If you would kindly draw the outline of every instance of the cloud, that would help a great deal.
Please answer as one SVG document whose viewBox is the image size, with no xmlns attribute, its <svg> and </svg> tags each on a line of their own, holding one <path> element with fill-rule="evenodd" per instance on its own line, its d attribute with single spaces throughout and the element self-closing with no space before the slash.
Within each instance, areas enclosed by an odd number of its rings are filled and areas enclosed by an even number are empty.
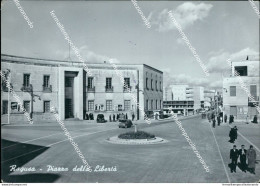
<svg viewBox="0 0 260 186">
<path fill-rule="evenodd" d="M 111 60 L 114 63 L 120 63 L 120 61 L 119 60 L 115 58 L 111 58 L 107 56 L 101 55 L 89 50 L 89 48 L 87 46 L 83 46 L 79 48 L 80 56 L 81 54 L 82 58 L 86 60 L 86 62 L 93 63 L 104 63 L 102 62 L 107 61 Z"/>
<path fill-rule="evenodd" d="M 88 46 L 85 45 L 79 48 L 78 48 L 80 56 L 86 61 L 84 62 L 95 63 L 104 63 L 104 61 L 107 61 L 108 63 L 109 59 L 112 63 L 120 63 L 120 61 L 118 59 L 109 57 L 107 56 L 98 54 L 90 50 Z M 63 50 L 56 50 L 55 53 L 56 56 L 62 60 L 69 60 L 68 52 Z M 80 61 L 76 54 L 75 54 L 74 50 L 71 49 L 70 54 L 71 57 L 70 57 L 72 61 Z"/>
<path fill-rule="evenodd" d="M 215 80 L 215 81 L 206 77 L 199 78 L 195 77 L 192 77 L 186 74 L 171 75 L 169 72 L 165 71 L 164 72 L 164 87 L 167 87 L 173 84 L 186 84 L 190 86 L 201 86 L 207 88 L 221 88 L 222 86 L 222 79 L 220 80 Z"/>
<path fill-rule="evenodd" d="M 259 53 L 258 52 L 254 50 L 249 48 L 246 48 L 234 53 L 225 52 L 222 50 L 219 52 L 210 52 L 211 55 L 215 55 L 210 57 L 207 64 L 206 65 L 209 72 L 215 73 L 229 71 L 230 69 L 229 64 L 228 66 L 227 60 L 229 59 L 232 61 L 239 61 L 246 60 L 246 58 L 249 54 L 249 57 L 251 57 L 259 55 Z"/>
<path fill-rule="evenodd" d="M 194 24 L 195 22 L 200 21 L 207 17 L 213 5 L 204 3 L 198 3 L 200 4 L 189 2 L 185 2 L 177 7 L 174 11 L 174 9 L 170 10 L 173 12 L 174 17 L 181 26 L 183 30 L 184 29 Z M 158 27 L 157 31 L 161 32 L 165 32 L 171 30 L 177 29 L 173 22 L 169 16 L 168 14 L 169 10 L 168 9 L 164 9 L 159 13 L 158 14 L 156 18 L 151 18 L 152 13 L 149 15 L 150 17 L 151 22 L 153 25 Z"/>
</svg>

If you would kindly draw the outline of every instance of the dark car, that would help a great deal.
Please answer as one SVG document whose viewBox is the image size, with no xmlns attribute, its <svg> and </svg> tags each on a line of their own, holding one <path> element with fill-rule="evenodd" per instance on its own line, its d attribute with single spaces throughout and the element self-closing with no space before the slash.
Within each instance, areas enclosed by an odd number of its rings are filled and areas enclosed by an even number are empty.
<svg viewBox="0 0 260 186">
<path fill-rule="evenodd" d="M 133 124 L 131 120 L 123 120 L 119 123 L 118 127 L 119 125 L 119 129 L 120 128 L 124 127 L 122 128 L 128 128 L 132 126 Z"/>
<path fill-rule="evenodd" d="M 103 114 L 98 114 L 97 117 L 97 121 L 96 119 L 97 123 L 103 123 L 107 122 L 107 119 L 106 121 Z"/>
</svg>

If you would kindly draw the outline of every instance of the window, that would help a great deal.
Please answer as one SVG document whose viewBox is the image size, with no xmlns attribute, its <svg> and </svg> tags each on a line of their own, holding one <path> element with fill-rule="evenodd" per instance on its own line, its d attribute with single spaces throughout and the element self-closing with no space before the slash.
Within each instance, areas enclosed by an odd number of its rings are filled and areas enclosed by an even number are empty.
<svg viewBox="0 0 260 186">
<path fill-rule="evenodd" d="M 153 80 L 151 78 L 151 88 L 153 91 Z"/>
<path fill-rule="evenodd" d="M 50 83 L 49 80 L 50 82 L 50 76 L 48 75 L 44 75 L 43 80 L 43 86 L 45 87 L 49 87 Z"/>
<path fill-rule="evenodd" d="M 156 99 L 156 105 L 155 106 L 157 110 L 158 108 L 158 101 Z"/>
<path fill-rule="evenodd" d="M 44 101 L 44 113 L 46 113 L 50 112 L 50 101 Z"/>
<path fill-rule="evenodd" d="M 247 76 L 247 66 L 236 66 L 234 67 L 235 71 L 236 71 L 235 73 L 236 75 L 236 72 L 241 76 Z"/>
<path fill-rule="evenodd" d="M 122 111 L 123 109 L 122 110 L 122 105 L 120 103 L 118 106 L 118 111 Z"/>
<path fill-rule="evenodd" d="M 129 111 L 131 109 L 131 105 L 130 100 L 124 100 L 124 107 L 125 111 Z"/>
<path fill-rule="evenodd" d="M 236 86 L 230 86 L 230 96 L 236 96 Z"/>
<path fill-rule="evenodd" d="M 130 78 L 124 78 L 124 89 L 130 88 Z"/>
<path fill-rule="evenodd" d="M 94 109 L 94 100 L 89 100 L 88 103 L 88 111 L 93 111 Z"/>
<path fill-rule="evenodd" d="M 253 98 L 257 101 L 257 86 L 255 85 L 250 85 L 250 93 Z"/>
<path fill-rule="evenodd" d="M 73 79 L 74 81 L 73 77 L 65 77 L 65 87 L 72 87 L 73 85 Z"/>
<path fill-rule="evenodd" d="M 106 78 L 106 88 L 111 89 L 112 87 L 112 78 Z"/>
<path fill-rule="evenodd" d="M 146 89 L 150 89 L 148 87 L 148 78 L 146 78 Z"/>
<path fill-rule="evenodd" d="M 93 88 L 93 77 L 88 77 L 88 82 L 87 87 L 89 88 Z"/>
<path fill-rule="evenodd" d="M 26 111 L 26 112 L 30 113 L 30 101 L 24 101 L 24 108 Z"/>
<path fill-rule="evenodd" d="M 30 85 L 30 74 L 24 74 L 23 84 L 25 87 L 29 87 Z"/>
<path fill-rule="evenodd" d="M 146 110 L 150 109 L 149 108 L 149 102 L 150 101 L 146 100 Z"/>
<path fill-rule="evenodd" d="M 151 110 L 153 110 L 153 100 L 151 100 Z"/>
<path fill-rule="evenodd" d="M 112 104 L 112 100 L 106 100 L 106 110 L 108 111 L 112 111 L 113 109 Z"/>
<path fill-rule="evenodd" d="M 155 82 L 155 88 L 157 92 L 158 90 L 157 83 L 157 79 Z"/>
<path fill-rule="evenodd" d="M 162 91 L 161 80 L 160 82 L 160 91 Z"/>
<path fill-rule="evenodd" d="M 161 109 L 161 104 L 162 104 L 160 99 L 160 104 L 159 108 Z"/>
<path fill-rule="evenodd" d="M 2 105 L 2 114 L 8 114 L 8 101 L 7 100 L 3 100 Z"/>
</svg>

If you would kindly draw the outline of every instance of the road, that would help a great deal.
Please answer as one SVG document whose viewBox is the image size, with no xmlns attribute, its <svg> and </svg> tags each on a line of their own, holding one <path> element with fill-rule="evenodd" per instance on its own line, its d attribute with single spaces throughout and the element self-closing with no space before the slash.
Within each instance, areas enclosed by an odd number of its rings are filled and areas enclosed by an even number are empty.
<svg viewBox="0 0 260 186">
<path fill-rule="evenodd" d="M 133 131 L 135 128 L 119 129 L 116 124 L 111 123 L 101 124 L 89 124 L 85 121 L 66 121 L 65 125 L 87 161 L 95 170 L 96 166 L 116 167 L 116 171 L 112 172 L 77 172 L 72 170 L 75 166 L 80 167 L 83 163 L 71 144 L 67 139 L 58 123 L 42 125 L 26 126 L 2 126 L 2 143 L 1 152 L 2 158 L 1 162 L 2 170 L 2 181 L 7 182 L 77 182 L 83 183 L 104 182 L 109 183 L 113 182 L 118 183 L 128 182 L 143 183 L 156 183 L 207 182 L 212 183 L 219 182 L 223 183 L 232 182 L 258 182 L 260 177 L 260 165 L 256 163 L 256 174 L 244 173 L 237 167 L 237 173 L 231 173 L 227 163 L 230 163 L 229 152 L 233 145 L 229 141 L 228 135 L 230 128 L 227 124 L 223 124 L 212 129 L 207 120 L 196 117 L 196 118 L 181 120 L 182 125 L 203 159 L 211 171 L 207 173 L 179 129 L 177 125 L 174 121 L 166 121 L 150 124 L 139 124 L 137 129 L 152 133 L 159 137 L 166 139 L 167 143 L 147 145 L 136 145 L 114 144 L 107 142 L 107 138 L 114 136 L 127 131 Z M 239 147 L 243 144 L 248 148 L 250 144 L 254 144 L 257 150 L 257 162 L 259 162 L 260 149 L 259 125 L 235 123 L 238 127 L 240 134 L 235 144 Z M 37 170 L 32 172 L 26 171 L 21 172 L 17 171 L 14 172 L 10 171 L 10 166 L 14 166 L 19 167 L 31 167 Z M 63 168 L 68 168 L 68 171 L 48 171 L 48 165 Z"/>
</svg>

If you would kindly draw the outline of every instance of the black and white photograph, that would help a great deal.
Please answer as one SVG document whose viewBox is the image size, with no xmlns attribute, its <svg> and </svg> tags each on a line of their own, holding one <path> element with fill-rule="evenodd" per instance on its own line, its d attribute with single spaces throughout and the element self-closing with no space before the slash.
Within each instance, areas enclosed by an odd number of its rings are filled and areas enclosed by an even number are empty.
<svg viewBox="0 0 260 186">
<path fill-rule="evenodd" d="M 163 183 L 199 185 L 205 184 L 257 186 L 260 182 L 260 112 L 259 97 L 260 91 L 259 34 L 260 24 L 259 1 L 255 0 L 228 1 L 222 0 L 208 1 L 138 0 L 1 0 L 1 185 L 36 185 L 40 183 L 52 184 L 89 185 L 119 183 L 152 184 Z"/>
</svg>

